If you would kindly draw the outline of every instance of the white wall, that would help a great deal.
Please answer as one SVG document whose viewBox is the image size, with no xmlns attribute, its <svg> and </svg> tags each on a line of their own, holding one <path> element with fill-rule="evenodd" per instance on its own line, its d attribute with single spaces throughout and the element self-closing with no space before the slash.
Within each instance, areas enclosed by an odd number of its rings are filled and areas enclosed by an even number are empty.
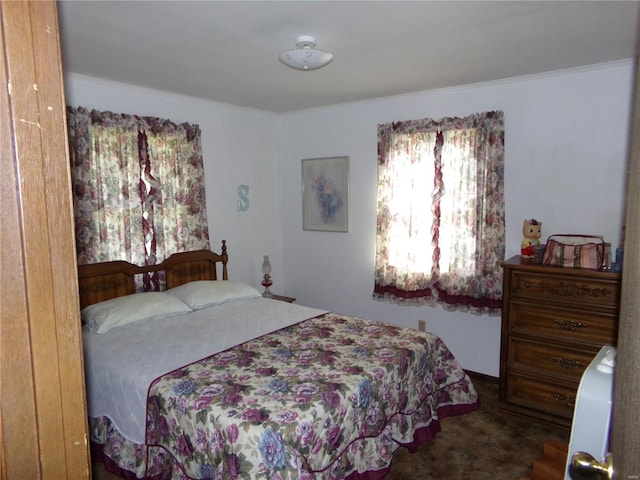
<svg viewBox="0 0 640 480">
<path fill-rule="evenodd" d="M 533 217 L 543 222 L 543 237 L 556 233 L 601 233 L 615 247 L 619 241 L 623 215 L 624 183 L 633 70 L 631 60 L 582 69 L 387 98 L 291 113 L 282 116 L 282 196 L 285 284 L 276 287 L 307 305 L 326 308 L 335 312 L 381 320 L 415 328 L 419 319 L 425 319 L 429 330 L 441 336 L 465 368 L 494 376 L 499 374 L 500 318 L 445 311 L 441 308 L 400 306 L 372 300 L 376 218 L 376 174 L 377 124 L 401 120 L 463 116 L 482 111 L 501 110 L 505 112 L 505 168 L 506 258 L 519 253 L 523 219 Z M 302 231 L 300 180 L 300 159 L 342 155 L 350 156 L 350 227 L 348 233 Z"/>
<path fill-rule="evenodd" d="M 202 132 L 202 144 L 205 174 L 209 228 L 212 250 L 219 252 L 221 239 L 227 240 L 230 258 L 229 269 L 231 278 L 245 281 L 260 288 L 262 255 L 269 254 L 275 272 L 282 272 L 282 241 L 279 180 L 279 115 L 214 102 L 77 75 L 70 74 L 65 76 L 66 105 L 81 106 L 92 109 L 166 118 L 178 123 L 186 122 L 199 124 Z M 245 212 L 237 211 L 237 189 L 240 184 L 249 185 L 249 209 Z"/>
<path fill-rule="evenodd" d="M 632 60 L 588 68 L 348 104 L 278 115 L 75 75 L 65 76 L 67 105 L 168 118 L 176 122 L 197 123 L 201 126 L 212 249 L 217 250 L 221 239 L 229 241 L 231 277 L 258 286 L 262 254 L 271 255 L 275 292 L 297 297 L 299 303 L 416 328 L 418 319 L 426 319 L 428 329 L 441 336 L 466 369 L 497 376 L 499 372 L 500 318 L 477 316 L 428 307 L 402 307 L 372 300 L 375 238 L 377 124 L 400 120 L 462 116 L 476 112 L 499 109 L 505 111 L 506 133 L 505 183 L 507 236 L 506 257 L 519 253 L 522 220 L 533 217 L 543 221 L 543 237 L 553 233 L 598 233 L 616 245 L 620 235 L 633 69 Z M 350 232 L 336 233 L 302 231 L 300 159 L 344 155 L 350 156 Z M 244 214 L 236 210 L 238 184 L 250 185 L 250 210 Z"/>
</svg>

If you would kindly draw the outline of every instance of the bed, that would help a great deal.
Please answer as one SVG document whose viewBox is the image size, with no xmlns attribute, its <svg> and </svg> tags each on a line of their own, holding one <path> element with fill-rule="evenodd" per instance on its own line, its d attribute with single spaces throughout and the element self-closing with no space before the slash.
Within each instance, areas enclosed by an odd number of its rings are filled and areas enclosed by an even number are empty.
<svg viewBox="0 0 640 480">
<path fill-rule="evenodd" d="M 90 432 L 93 462 L 104 461 L 106 469 L 126 479 L 351 479 L 381 479 L 389 471 L 394 450 L 402 446 L 414 451 L 420 444 L 434 439 L 443 417 L 468 413 L 480 407 L 473 384 L 442 341 L 436 335 L 262 297 L 252 286 L 229 280 L 227 246 L 223 240 L 221 254 L 205 251 L 176 253 L 157 266 L 141 267 L 120 261 L 78 266 Z M 138 293 L 144 274 L 157 275 L 159 291 Z"/>
</svg>

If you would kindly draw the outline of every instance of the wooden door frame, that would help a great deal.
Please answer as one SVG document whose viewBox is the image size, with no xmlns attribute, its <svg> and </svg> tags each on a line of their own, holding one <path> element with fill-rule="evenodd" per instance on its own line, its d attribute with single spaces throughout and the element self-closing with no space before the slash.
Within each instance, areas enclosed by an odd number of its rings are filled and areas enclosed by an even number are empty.
<svg viewBox="0 0 640 480">
<path fill-rule="evenodd" d="M 613 415 L 611 437 L 611 451 L 613 455 L 614 478 L 618 480 L 640 480 L 640 414 L 638 406 L 640 399 L 640 169 L 640 77 L 637 72 L 640 52 L 640 36 L 636 48 L 635 67 L 635 75 L 627 175 L 624 254 L 620 315 L 614 393 Z"/>
<path fill-rule="evenodd" d="M 67 147 L 66 119 L 56 1 L 23 1 L 1 0 L 0 5 L 0 37 L 2 90 L 0 94 L 0 142 L 1 154 L 0 201 L 2 212 L 0 235 L 0 402 L 0 478 L 7 480 L 31 480 L 90 479 L 88 434 L 79 310 L 69 159 Z"/>
</svg>

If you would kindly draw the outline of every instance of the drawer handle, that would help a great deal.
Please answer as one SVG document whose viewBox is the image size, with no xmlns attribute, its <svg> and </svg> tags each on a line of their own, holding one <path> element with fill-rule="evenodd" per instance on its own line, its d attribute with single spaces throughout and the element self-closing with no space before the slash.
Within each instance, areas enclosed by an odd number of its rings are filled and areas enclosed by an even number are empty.
<svg viewBox="0 0 640 480">
<path fill-rule="evenodd" d="M 561 367 L 567 369 L 577 369 L 582 368 L 587 366 L 583 362 L 575 360 L 562 357 L 552 357 L 552 361 L 559 365 Z"/>
<path fill-rule="evenodd" d="M 551 394 L 551 396 L 555 401 L 557 403 L 561 404 L 561 405 L 573 408 L 575 405 L 575 399 L 572 397 L 568 395 L 558 394 L 560 393 L 553 393 L 555 394 Z"/>
<path fill-rule="evenodd" d="M 586 327 L 586 324 L 580 322 L 576 322 L 560 319 L 556 319 L 552 321 L 557 325 L 563 330 L 576 331 L 580 330 L 582 328 Z"/>
</svg>

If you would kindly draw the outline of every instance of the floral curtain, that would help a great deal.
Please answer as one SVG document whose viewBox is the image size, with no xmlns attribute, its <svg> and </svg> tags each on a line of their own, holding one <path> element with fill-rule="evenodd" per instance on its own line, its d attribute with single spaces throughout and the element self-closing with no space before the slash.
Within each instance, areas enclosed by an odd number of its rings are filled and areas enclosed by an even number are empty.
<svg viewBox="0 0 640 480">
<path fill-rule="evenodd" d="M 446 308 L 481 314 L 499 314 L 502 294 L 502 261 L 504 257 L 504 116 L 501 111 L 475 114 L 465 118 L 447 118 L 436 121 L 429 119 L 381 124 L 378 129 L 378 214 L 376 244 L 374 298 L 411 305 L 441 305 Z"/>
<path fill-rule="evenodd" d="M 209 249 L 209 242 L 205 198 L 204 174 L 199 126 L 185 123 L 178 125 L 169 120 L 68 107 L 67 115 L 71 162 L 78 263 L 83 264 L 114 260 L 125 260 L 138 265 L 152 265 L 161 261 L 172 253 L 195 249 Z"/>
</svg>

